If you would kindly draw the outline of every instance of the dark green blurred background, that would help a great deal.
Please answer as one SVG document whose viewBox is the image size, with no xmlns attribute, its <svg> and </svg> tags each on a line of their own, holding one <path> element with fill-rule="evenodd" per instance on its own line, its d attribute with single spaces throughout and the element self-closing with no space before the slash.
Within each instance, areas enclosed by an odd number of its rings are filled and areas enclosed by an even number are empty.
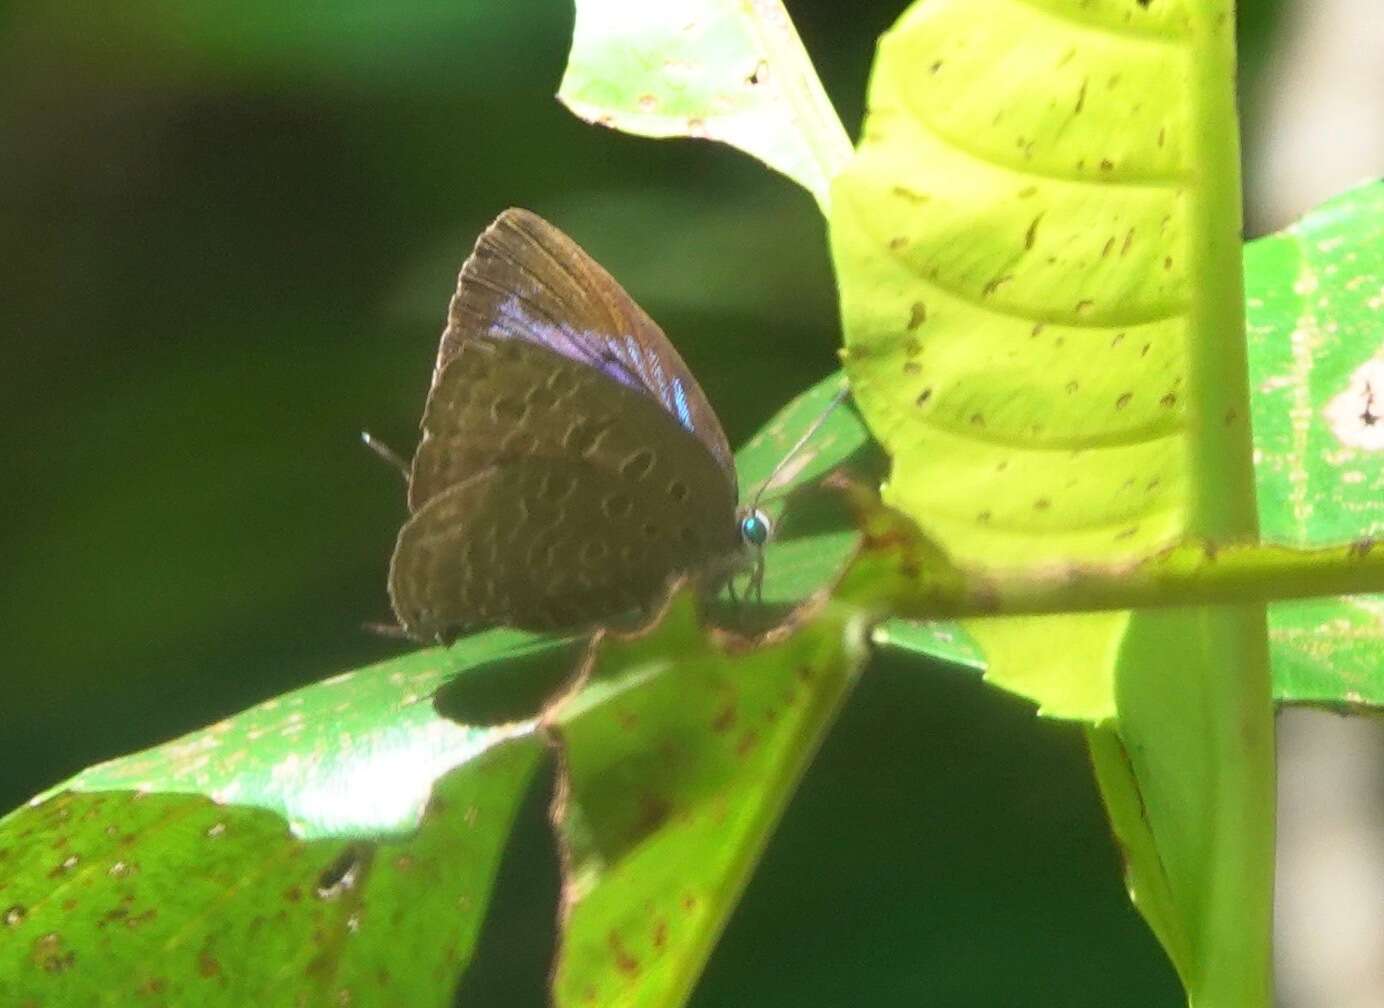
<svg viewBox="0 0 1384 1008">
<path fill-rule="evenodd" d="M 92 5 L 34 0 L 0 8 L 0 205 L 3 515 L 0 597 L 0 808 L 7 808 L 88 763 L 163 740 L 289 688 L 396 652 L 398 645 L 363 634 L 361 622 L 387 617 L 384 568 L 404 507 L 399 480 L 358 445 L 362 426 L 409 450 L 454 275 L 478 231 L 506 205 L 530 206 L 572 233 L 660 320 L 702 381 L 737 443 L 792 394 L 833 368 L 838 326 L 822 224 L 810 197 L 740 154 L 707 144 L 637 140 L 579 123 L 553 100 L 573 15 L 564 0 L 473 0 L 196 3 L 144 0 Z M 1128 905 L 1078 734 L 958 673 L 881 660 L 870 671 L 805 784 L 709 969 L 698 1005 L 1174 1005 L 1181 997 L 1160 952 Z M 481 962 L 466 982 L 474 1004 L 536 1005 L 551 929 L 554 874 L 537 796 L 508 861 Z M 857 129 L 874 37 L 901 11 L 900 2 L 790 4 L 849 130 Z M 1248 73 L 1270 39 L 1271 1 L 1241 5 Z"/>
</svg>

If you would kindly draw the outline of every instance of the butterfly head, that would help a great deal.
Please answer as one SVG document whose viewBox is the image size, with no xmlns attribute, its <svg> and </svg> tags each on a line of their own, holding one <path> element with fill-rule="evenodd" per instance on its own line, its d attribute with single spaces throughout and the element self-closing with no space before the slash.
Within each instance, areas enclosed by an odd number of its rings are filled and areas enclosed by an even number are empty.
<svg viewBox="0 0 1384 1008">
<path fill-rule="evenodd" d="M 741 514 L 738 520 L 738 528 L 741 539 L 744 544 L 756 550 L 762 549 L 772 535 L 773 528 L 771 519 L 764 511 L 758 508 L 753 508 Z"/>
<path fill-rule="evenodd" d="M 750 582 L 747 586 L 747 595 L 762 602 L 762 590 L 765 567 L 764 547 L 772 537 L 774 524 L 766 512 L 751 504 L 748 508 L 741 508 L 737 516 L 737 530 L 742 546 L 746 550 L 749 557 Z"/>
</svg>

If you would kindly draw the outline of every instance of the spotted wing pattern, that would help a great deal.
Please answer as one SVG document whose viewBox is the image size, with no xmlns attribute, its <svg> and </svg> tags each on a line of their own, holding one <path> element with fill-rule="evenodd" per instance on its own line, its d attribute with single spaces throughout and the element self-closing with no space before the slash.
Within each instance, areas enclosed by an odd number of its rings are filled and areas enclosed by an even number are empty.
<svg viewBox="0 0 1384 1008">
<path fill-rule="evenodd" d="M 698 383 L 663 332 L 606 271 L 561 231 L 529 211 L 509 208 L 482 235 L 462 269 L 439 349 L 433 378 L 434 390 L 452 357 L 477 336 L 534 343 L 589 366 L 621 384 L 644 392 L 701 441 L 733 482 L 733 460 L 724 432 Z"/>
<path fill-rule="evenodd" d="M 732 566 L 740 550 L 735 521 L 735 489 L 709 451 L 648 396 L 541 345 L 479 336 L 465 342 L 444 368 L 430 395 L 410 485 L 413 515 L 401 530 L 391 565 L 389 591 L 402 628 L 427 640 L 498 622 L 538 631 L 598 622 L 634 608 L 651 605 L 671 574 Z"/>
</svg>

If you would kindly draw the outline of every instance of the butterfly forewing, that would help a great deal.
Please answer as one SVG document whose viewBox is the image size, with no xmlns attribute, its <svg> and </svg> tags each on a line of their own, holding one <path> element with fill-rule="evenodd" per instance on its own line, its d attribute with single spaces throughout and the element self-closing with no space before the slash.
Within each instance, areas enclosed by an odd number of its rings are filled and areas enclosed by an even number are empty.
<svg viewBox="0 0 1384 1008">
<path fill-rule="evenodd" d="M 612 381 L 590 367 L 532 343 L 480 337 L 468 341 L 449 362 L 433 386 L 424 412 L 422 437 L 412 463 L 409 490 L 410 510 L 417 510 L 432 497 L 479 470 L 509 459 L 524 457 L 584 458 L 609 471 L 638 470 L 644 454 L 690 474 L 679 482 L 715 503 L 723 488 L 734 508 L 735 490 L 709 452 L 646 394 Z"/>
<path fill-rule="evenodd" d="M 434 391 L 451 360 L 475 337 L 523 341 L 544 346 L 651 397 L 705 446 L 721 467 L 733 479 L 733 458 L 718 419 L 693 376 L 663 332 L 601 266 L 562 232 L 528 210 L 510 209 L 501 214 L 479 239 L 472 254 L 462 268 L 439 349 L 433 380 Z"/>
</svg>

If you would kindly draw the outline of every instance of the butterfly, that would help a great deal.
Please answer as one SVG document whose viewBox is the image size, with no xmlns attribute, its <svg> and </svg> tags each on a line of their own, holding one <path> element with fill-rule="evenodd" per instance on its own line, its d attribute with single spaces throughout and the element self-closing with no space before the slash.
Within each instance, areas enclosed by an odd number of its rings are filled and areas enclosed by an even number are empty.
<svg viewBox="0 0 1384 1008">
<path fill-rule="evenodd" d="M 768 517 L 756 507 L 740 508 L 734 460 L 720 422 L 695 379 L 664 333 L 605 270 L 560 230 L 526 209 L 508 209 L 483 232 L 461 270 L 439 348 L 421 423 L 422 436 L 407 472 L 409 516 L 398 536 L 389 571 L 388 590 L 400 629 L 419 640 L 449 640 L 462 633 L 498 624 L 534 631 L 570 631 L 653 610 L 672 579 L 683 573 L 717 587 L 742 570 L 762 571 L 762 548 L 772 532 Z"/>
</svg>

